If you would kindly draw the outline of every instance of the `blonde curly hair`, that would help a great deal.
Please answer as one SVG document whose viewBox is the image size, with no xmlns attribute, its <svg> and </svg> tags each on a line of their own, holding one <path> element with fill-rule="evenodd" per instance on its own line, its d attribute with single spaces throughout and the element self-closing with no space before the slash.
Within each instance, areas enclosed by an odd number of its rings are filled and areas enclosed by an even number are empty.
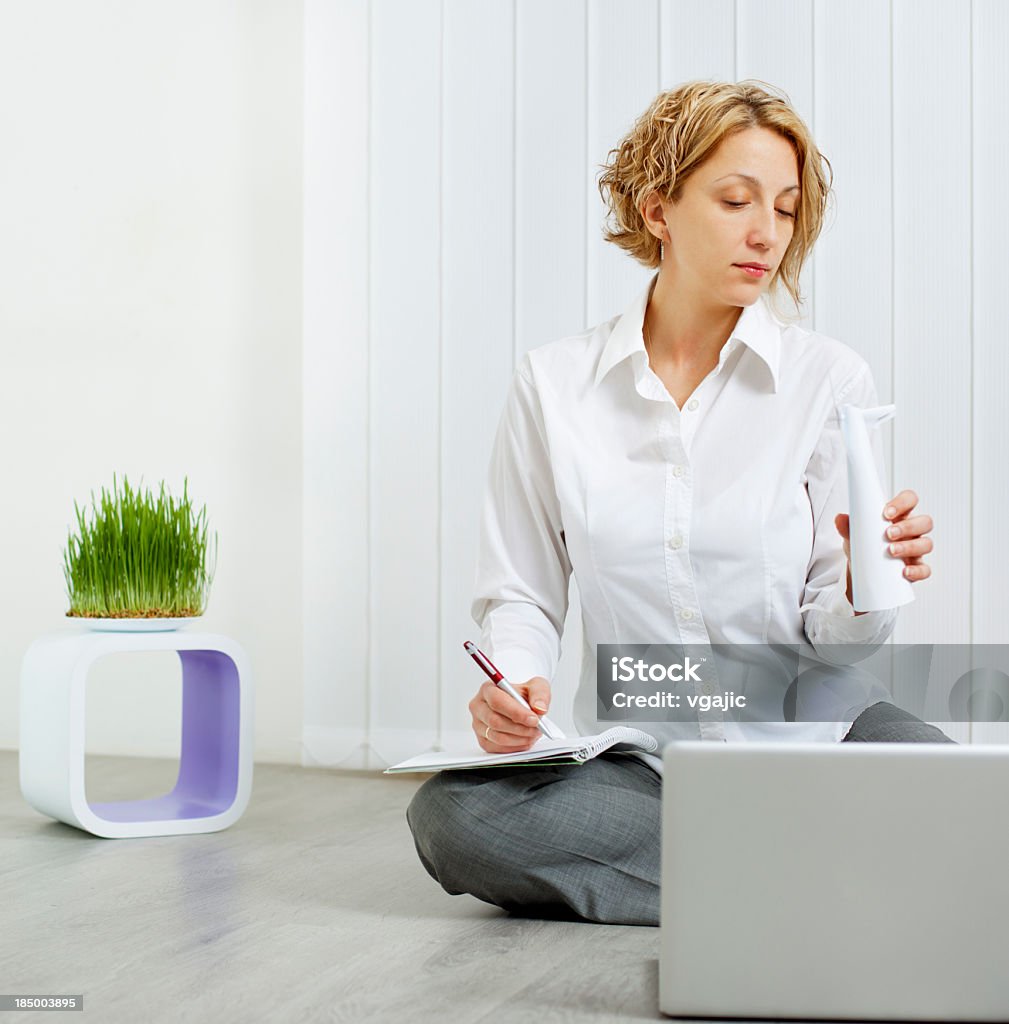
<svg viewBox="0 0 1009 1024">
<path fill-rule="evenodd" d="M 772 305 L 783 284 L 798 310 L 803 302 L 799 288 L 799 274 L 822 228 L 833 178 L 830 162 L 818 149 L 806 125 L 792 107 L 786 94 L 765 82 L 749 78 L 738 83 L 694 80 L 659 94 L 616 148 L 610 150 L 597 185 L 607 210 L 604 239 L 619 246 L 645 266 L 656 268 L 660 262 L 660 241 L 647 228 L 640 210 L 646 198 L 655 190 L 667 201 L 678 202 L 687 179 L 711 157 L 724 138 L 752 127 L 763 127 L 777 132 L 790 142 L 796 152 L 801 192 L 792 238 L 768 289 Z"/>
</svg>

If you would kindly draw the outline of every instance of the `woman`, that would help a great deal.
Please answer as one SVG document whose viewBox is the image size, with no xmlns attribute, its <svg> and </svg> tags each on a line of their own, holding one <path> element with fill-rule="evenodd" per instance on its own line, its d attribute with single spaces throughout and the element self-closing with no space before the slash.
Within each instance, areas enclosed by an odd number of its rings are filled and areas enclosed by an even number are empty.
<svg viewBox="0 0 1009 1024">
<path fill-rule="evenodd" d="M 526 353 L 515 376 L 494 445 L 482 525 L 474 617 L 482 627 L 481 647 L 541 715 L 549 708 L 572 571 L 579 585 L 585 643 L 573 717 L 581 734 L 597 733 L 594 649 L 598 643 L 808 644 L 828 662 L 848 643 L 873 651 L 891 635 L 898 609 L 858 613 L 851 606 L 846 473 L 837 410 L 845 402 L 865 407 L 879 404 L 868 365 L 848 345 L 779 320 L 769 301 L 782 286 L 799 305 L 799 273 L 820 231 L 829 189 L 812 136 L 787 101 L 752 83 L 692 82 L 659 95 L 610 157 L 599 187 L 614 222 L 604 237 L 658 272 L 623 316 Z M 658 925 L 661 761 L 653 756 L 610 752 L 582 765 L 442 772 L 421 786 L 406 813 L 421 861 L 449 893 L 466 892 L 518 914 Z M 774 739 L 948 741 L 948 736 L 888 702 L 876 702 L 849 721 L 731 721 L 714 711 L 689 722 L 640 724 L 663 744 L 678 737 L 721 741 Z M 534 717 L 488 680 L 468 705 L 480 747 L 489 752 L 526 750 L 539 736 Z M 931 517 L 916 513 L 916 493 L 904 489 L 882 511 L 907 580 L 928 578 Z"/>
</svg>

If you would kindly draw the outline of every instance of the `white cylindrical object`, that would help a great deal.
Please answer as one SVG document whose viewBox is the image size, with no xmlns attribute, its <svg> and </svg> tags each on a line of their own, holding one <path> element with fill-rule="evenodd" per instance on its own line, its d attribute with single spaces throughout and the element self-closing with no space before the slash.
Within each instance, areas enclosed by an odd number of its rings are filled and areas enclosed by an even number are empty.
<svg viewBox="0 0 1009 1024">
<path fill-rule="evenodd" d="M 889 524 L 882 513 L 887 500 L 875 466 L 869 432 L 895 415 L 895 405 L 888 405 L 864 409 L 848 404 L 839 409 L 842 434 L 846 450 L 849 491 L 849 536 L 852 583 L 852 603 L 856 612 L 889 609 L 906 604 L 914 599 L 912 584 L 903 575 L 904 561 L 889 552 L 890 539 L 885 535 Z"/>
</svg>

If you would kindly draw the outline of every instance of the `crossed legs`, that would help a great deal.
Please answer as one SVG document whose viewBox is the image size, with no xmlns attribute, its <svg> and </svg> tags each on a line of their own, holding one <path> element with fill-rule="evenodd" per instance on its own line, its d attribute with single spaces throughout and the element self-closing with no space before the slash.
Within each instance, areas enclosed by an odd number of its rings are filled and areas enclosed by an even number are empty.
<svg viewBox="0 0 1009 1024">
<path fill-rule="evenodd" d="M 620 924 L 659 925 L 661 778 L 643 762 L 622 754 L 606 753 L 581 765 L 453 770 L 434 775 L 419 788 L 406 812 L 418 854 L 428 873 L 450 894 L 468 893 L 518 915 Z M 842 742 L 955 742 L 942 732 L 892 704 L 880 701 L 858 715 Z"/>
</svg>

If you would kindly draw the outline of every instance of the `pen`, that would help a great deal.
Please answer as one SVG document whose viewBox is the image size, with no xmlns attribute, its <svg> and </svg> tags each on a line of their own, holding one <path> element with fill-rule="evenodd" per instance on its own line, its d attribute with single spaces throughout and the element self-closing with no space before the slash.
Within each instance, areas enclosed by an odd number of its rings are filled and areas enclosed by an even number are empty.
<svg viewBox="0 0 1009 1024">
<path fill-rule="evenodd" d="M 473 643 L 466 641 L 463 647 L 491 680 L 496 685 L 532 712 L 532 709 L 523 697 L 493 664 Z M 546 717 L 537 715 L 537 724 L 541 732 L 547 737 L 553 739 L 565 739 L 563 732 Z"/>
</svg>

